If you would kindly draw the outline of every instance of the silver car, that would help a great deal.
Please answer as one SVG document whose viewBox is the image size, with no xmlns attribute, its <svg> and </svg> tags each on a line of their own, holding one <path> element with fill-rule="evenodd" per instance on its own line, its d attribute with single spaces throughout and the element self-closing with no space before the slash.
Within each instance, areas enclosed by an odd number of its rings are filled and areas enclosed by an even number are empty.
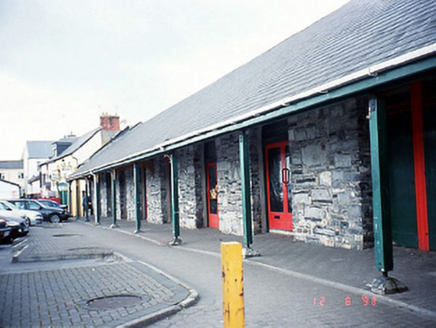
<svg viewBox="0 0 436 328">
<path fill-rule="evenodd" d="M 41 224 L 43 220 L 43 218 L 42 214 L 36 211 L 29 210 L 19 209 L 13 204 L 5 200 L 0 200 L 0 214 L 12 215 L 16 215 L 18 217 L 29 220 L 29 225 L 34 225 Z"/>
</svg>

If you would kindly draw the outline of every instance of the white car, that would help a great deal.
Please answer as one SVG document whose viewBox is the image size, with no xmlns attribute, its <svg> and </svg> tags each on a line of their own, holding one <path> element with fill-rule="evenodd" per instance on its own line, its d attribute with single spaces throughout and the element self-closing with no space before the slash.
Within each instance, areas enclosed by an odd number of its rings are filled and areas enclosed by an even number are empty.
<svg viewBox="0 0 436 328">
<path fill-rule="evenodd" d="M 9 202 L 4 200 L 0 200 L 0 214 L 2 213 L 15 216 L 26 219 L 28 219 L 30 225 L 32 225 L 41 224 L 43 220 L 42 214 L 36 211 L 18 209 L 16 206 Z"/>
</svg>

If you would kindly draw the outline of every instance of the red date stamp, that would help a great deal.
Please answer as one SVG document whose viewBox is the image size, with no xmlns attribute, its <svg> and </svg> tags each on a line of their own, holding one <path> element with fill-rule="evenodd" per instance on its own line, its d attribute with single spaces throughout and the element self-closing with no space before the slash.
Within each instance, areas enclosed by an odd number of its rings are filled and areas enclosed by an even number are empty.
<svg viewBox="0 0 436 328">
<path fill-rule="evenodd" d="M 344 306 L 348 307 L 351 306 L 376 307 L 377 303 L 377 298 L 374 296 L 370 297 L 368 296 L 354 297 L 346 296 L 344 299 Z M 313 300 L 313 305 L 316 306 L 324 307 L 328 303 L 326 297 L 322 296 L 318 296 L 320 297 L 314 297 Z"/>
</svg>

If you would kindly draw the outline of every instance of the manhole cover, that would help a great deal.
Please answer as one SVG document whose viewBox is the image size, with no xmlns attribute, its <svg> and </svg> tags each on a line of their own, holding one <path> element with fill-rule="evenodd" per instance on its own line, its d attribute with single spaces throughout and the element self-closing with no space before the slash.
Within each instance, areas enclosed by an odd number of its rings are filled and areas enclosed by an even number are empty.
<svg viewBox="0 0 436 328">
<path fill-rule="evenodd" d="M 142 301 L 144 297 L 133 295 L 115 295 L 93 299 L 86 302 L 87 306 L 94 309 L 104 310 L 107 309 L 114 309 L 129 306 L 138 303 Z"/>
<path fill-rule="evenodd" d="M 53 235 L 53 237 L 67 237 L 82 236 L 79 234 L 57 234 Z"/>
</svg>

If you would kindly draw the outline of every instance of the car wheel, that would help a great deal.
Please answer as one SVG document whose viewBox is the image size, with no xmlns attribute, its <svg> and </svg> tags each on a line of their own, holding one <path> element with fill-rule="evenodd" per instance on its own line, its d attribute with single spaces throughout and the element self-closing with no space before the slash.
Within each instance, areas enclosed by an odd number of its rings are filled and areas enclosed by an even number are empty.
<svg viewBox="0 0 436 328">
<path fill-rule="evenodd" d="M 50 221 L 53 223 L 59 223 L 61 221 L 59 216 L 55 214 L 54 214 L 50 217 Z"/>
<path fill-rule="evenodd" d="M 31 220 L 28 218 L 26 218 L 26 222 L 28 227 L 32 226 L 31 225 Z"/>
</svg>

